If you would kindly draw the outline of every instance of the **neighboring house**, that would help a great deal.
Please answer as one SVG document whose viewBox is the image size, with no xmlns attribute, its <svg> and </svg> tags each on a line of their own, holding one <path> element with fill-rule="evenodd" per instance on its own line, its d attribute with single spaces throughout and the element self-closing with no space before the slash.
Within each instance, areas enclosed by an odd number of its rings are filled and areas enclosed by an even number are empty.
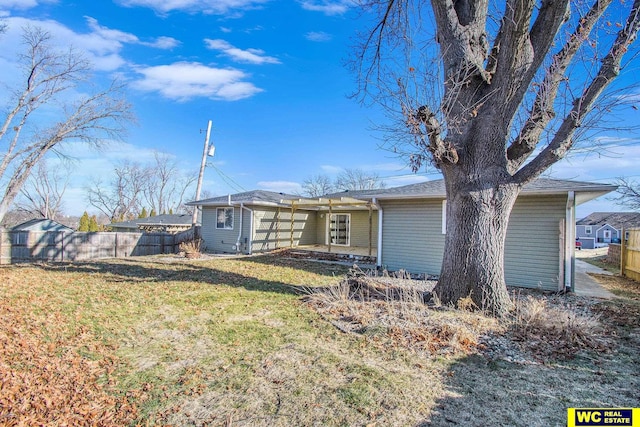
<svg viewBox="0 0 640 427">
<path fill-rule="evenodd" d="M 165 232 L 175 234 L 192 228 L 192 214 L 163 214 L 145 218 L 140 218 L 129 221 L 114 223 L 108 225 L 112 231 L 117 232 Z"/>
<path fill-rule="evenodd" d="M 11 231 L 39 232 L 46 232 L 50 231 L 61 232 L 74 232 L 75 230 L 65 225 L 55 221 L 48 219 L 33 219 L 12 227 Z"/>
<path fill-rule="evenodd" d="M 218 252 L 261 252 L 277 248 L 313 244 L 328 244 L 354 246 L 370 244 L 375 247 L 378 266 L 392 270 L 404 269 L 413 273 L 439 274 L 443 256 L 446 227 L 446 206 L 444 181 L 438 180 L 394 188 L 362 191 L 350 191 L 328 195 L 318 199 L 306 199 L 286 194 L 256 191 L 198 201 L 189 204 L 203 207 L 202 235 L 208 250 Z M 552 290 L 574 289 L 575 206 L 615 190 L 616 186 L 564 180 L 539 179 L 524 187 L 513 208 L 507 234 L 505 250 L 505 275 L 507 285 Z"/>
<path fill-rule="evenodd" d="M 576 222 L 576 239 L 581 242 L 582 248 L 591 249 L 598 247 L 606 246 L 610 243 L 620 243 L 622 236 L 622 230 L 636 227 L 640 227 L 640 213 L 636 212 L 595 212 Z"/>
</svg>

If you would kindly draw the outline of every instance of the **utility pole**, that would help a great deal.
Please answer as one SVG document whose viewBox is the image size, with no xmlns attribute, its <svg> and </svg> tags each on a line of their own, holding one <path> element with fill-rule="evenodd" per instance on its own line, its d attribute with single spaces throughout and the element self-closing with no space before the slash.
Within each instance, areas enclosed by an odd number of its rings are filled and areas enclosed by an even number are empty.
<svg viewBox="0 0 640 427">
<path fill-rule="evenodd" d="M 197 183 L 196 194 L 196 200 L 199 200 L 201 192 L 204 173 L 206 165 L 207 160 L 207 156 L 209 152 L 209 145 L 210 133 L 212 125 L 212 121 L 209 119 L 208 123 L 205 140 L 200 169 Z M 195 229 L 197 222 L 199 207 L 195 207 L 193 214 L 192 221 L 192 227 Z"/>
</svg>

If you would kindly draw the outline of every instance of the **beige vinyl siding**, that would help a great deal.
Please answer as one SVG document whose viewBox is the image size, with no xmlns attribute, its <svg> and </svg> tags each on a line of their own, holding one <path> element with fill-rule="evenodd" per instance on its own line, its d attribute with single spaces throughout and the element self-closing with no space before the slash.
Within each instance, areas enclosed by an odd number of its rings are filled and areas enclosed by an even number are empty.
<svg viewBox="0 0 640 427">
<path fill-rule="evenodd" d="M 408 201 L 381 201 L 381 206 L 383 210 L 383 229 L 382 266 L 390 270 L 404 269 L 416 273 L 437 274 L 441 271 L 442 256 L 444 248 L 444 236 L 442 232 L 442 200 L 412 200 Z"/>
<path fill-rule="evenodd" d="M 362 247 L 369 248 L 369 210 L 361 211 L 351 211 L 351 226 L 350 246 L 357 247 Z M 378 220 L 377 211 L 373 210 L 372 213 L 372 231 L 371 244 L 373 248 L 377 247 Z"/>
<path fill-rule="evenodd" d="M 234 221 L 232 230 L 220 229 L 216 229 L 217 220 L 216 211 L 217 207 L 208 207 L 204 206 L 202 214 L 202 228 L 201 232 L 205 245 L 206 251 L 220 253 L 235 253 L 236 251 L 233 247 L 237 241 L 240 222 L 240 207 L 234 207 Z M 243 220 L 243 230 L 248 220 L 246 214 Z"/>
<path fill-rule="evenodd" d="M 529 288 L 541 288 L 547 290 L 558 290 L 559 285 L 558 281 L 560 269 L 560 222 L 565 219 L 567 198 L 564 194 L 556 196 L 520 196 L 517 200 L 511 213 L 505 246 L 505 280 L 508 285 Z"/>
<path fill-rule="evenodd" d="M 274 208 L 254 207 L 254 227 L 253 252 L 262 252 L 281 248 L 290 247 L 291 241 L 291 209 L 285 208 L 278 209 Z M 315 244 L 316 240 L 316 211 L 295 210 L 294 219 L 294 246 Z"/>
<path fill-rule="evenodd" d="M 560 221 L 564 218 L 566 210 L 566 196 L 548 196 L 544 197 L 520 196 L 513 209 L 507 233 L 505 252 L 505 278 L 508 285 L 553 290 L 557 290 L 560 260 Z M 408 201 L 386 201 L 382 202 L 383 214 L 383 232 L 382 265 L 390 270 L 404 269 L 416 273 L 439 274 L 441 267 L 445 235 L 442 234 L 442 200 L 412 200 Z"/>
<path fill-rule="evenodd" d="M 333 210 L 332 214 L 350 214 L 350 247 L 360 247 L 369 248 L 369 210 Z M 328 233 L 329 215 L 328 211 L 323 211 L 318 213 L 316 239 L 315 243 L 323 245 L 327 244 Z M 372 210 L 372 247 L 377 248 L 378 224 L 378 214 L 377 210 Z"/>
</svg>

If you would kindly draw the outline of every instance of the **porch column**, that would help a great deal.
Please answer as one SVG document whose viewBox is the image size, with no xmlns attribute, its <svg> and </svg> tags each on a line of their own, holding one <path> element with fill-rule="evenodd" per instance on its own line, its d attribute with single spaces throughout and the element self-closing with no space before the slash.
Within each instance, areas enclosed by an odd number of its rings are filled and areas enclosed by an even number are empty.
<svg viewBox="0 0 640 427">
<path fill-rule="evenodd" d="M 332 238 L 331 234 L 332 226 L 331 222 L 332 212 L 332 201 L 333 200 L 329 199 L 328 226 L 329 230 L 328 231 L 328 252 L 331 253 L 331 242 Z"/>
<path fill-rule="evenodd" d="M 291 208 L 291 214 L 290 233 L 290 248 L 294 248 L 294 224 L 295 206 L 295 202 L 292 201 Z"/>
<path fill-rule="evenodd" d="M 369 227 L 369 231 L 368 250 L 368 256 L 370 257 L 372 254 L 372 205 L 370 201 L 368 204 L 369 211 L 368 214 L 369 214 L 368 218 L 369 224 L 368 222 Z"/>
</svg>

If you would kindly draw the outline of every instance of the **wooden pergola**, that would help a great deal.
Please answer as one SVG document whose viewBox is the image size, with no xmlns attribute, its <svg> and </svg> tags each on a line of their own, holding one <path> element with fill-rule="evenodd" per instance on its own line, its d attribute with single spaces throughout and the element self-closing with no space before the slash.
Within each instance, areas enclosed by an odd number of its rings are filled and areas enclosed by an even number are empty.
<svg viewBox="0 0 640 427">
<path fill-rule="evenodd" d="M 373 230 L 372 217 L 373 203 L 370 201 L 362 200 L 350 197 L 343 197 L 331 198 L 322 197 L 313 199 L 308 198 L 293 200 L 283 200 L 282 202 L 291 206 L 290 247 L 294 248 L 294 216 L 297 209 L 304 208 L 319 210 L 323 208 L 328 208 L 329 219 L 333 213 L 333 209 L 348 208 L 356 207 L 357 208 L 364 208 L 368 209 L 368 225 L 369 229 L 368 250 L 369 257 L 372 255 Z M 331 252 L 331 237 L 328 240 L 328 251 Z"/>
</svg>

